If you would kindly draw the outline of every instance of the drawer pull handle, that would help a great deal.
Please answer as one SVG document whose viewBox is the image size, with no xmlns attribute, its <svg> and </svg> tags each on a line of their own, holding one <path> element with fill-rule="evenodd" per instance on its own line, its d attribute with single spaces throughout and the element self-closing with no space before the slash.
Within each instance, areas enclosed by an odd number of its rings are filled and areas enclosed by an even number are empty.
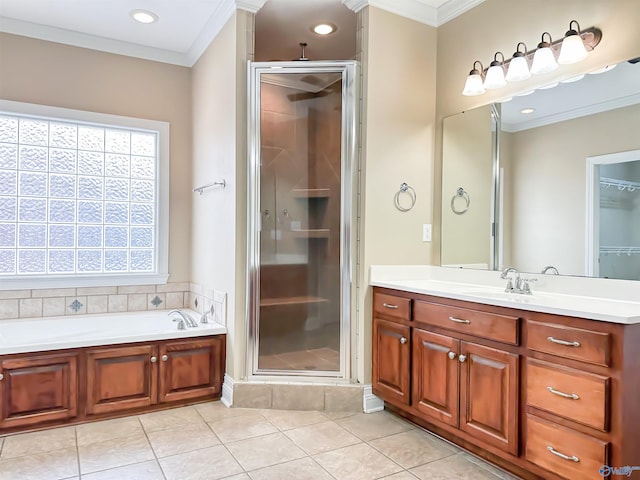
<svg viewBox="0 0 640 480">
<path fill-rule="evenodd" d="M 568 461 L 579 462 L 580 460 L 578 457 L 574 456 L 569 456 L 557 451 L 551 446 L 547 446 L 547 450 L 552 454 L 561 458 Z"/>
<path fill-rule="evenodd" d="M 556 390 L 550 386 L 547 386 L 547 390 L 551 393 L 555 395 L 561 396 L 561 397 L 569 399 L 577 400 L 580 398 L 578 394 L 573 393 L 569 394 Z"/>
<path fill-rule="evenodd" d="M 383 303 L 383 306 L 390 309 L 397 309 L 399 308 L 398 305 L 391 304 L 385 303 Z"/>
<path fill-rule="evenodd" d="M 4 377 L 4 376 L 1 372 L 0 374 L 0 381 L 2 381 Z"/>
<path fill-rule="evenodd" d="M 165 362 L 168 360 L 168 356 L 166 355 L 162 355 L 161 359 L 164 363 Z"/>
<path fill-rule="evenodd" d="M 456 318 L 456 317 L 451 316 L 450 315 L 449 320 L 454 322 L 457 323 L 465 324 L 469 324 L 471 323 L 470 320 Z"/>
<path fill-rule="evenodd" d="M 454 360 L 456 357 L 456 353 L 452 351 L 449 351 L 448 353 L 448 357 L 449 359 Z"/>
<path fill-rule="evenodd" d="M 459 355 L 459 361 L 460 363 L 464 363 L 466 360 L 467 356 L 463 354 Z"/>
<path fill-rule="evenodd" d="M 565 346 L 580 347 L 580 343 L 576 341 L 571 342 L 563 340 L 557 339 L 551 336 L 550 336 L 546 338 L 548 339 L 547 340 L 553 343 Z"/>
<path fill-rule="evenodd" d="M 157 361 L 157 357 L 155 356 L 151 356 L 150 361 L 152 363 L 156 363 Z"/>
<path fill-rule="evenodd" d="M 401 337 L 400 339 L 400 343 L 402 344 L 406 344 L 407 342 L 407 338 L 405 337 Z"/>
</svg>

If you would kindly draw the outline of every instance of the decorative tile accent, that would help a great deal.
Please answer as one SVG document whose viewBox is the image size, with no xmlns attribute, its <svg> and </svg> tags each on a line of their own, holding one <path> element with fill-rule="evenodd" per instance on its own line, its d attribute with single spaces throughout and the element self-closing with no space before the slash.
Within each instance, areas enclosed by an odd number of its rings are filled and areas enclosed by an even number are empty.
<svg viewBox="0 0 640 480">
<path fill-rule="evenodd" d="M 71 308 L 74 312 L 78 312 L 81 310 L 84 305 L 76 299 L 70 304 L 69 303 L 69 308 Z"/>
<path fill-rule="evenodd" d="M 157 295 L 155 295 L 155 296 L 150 302 L 153 306 L 157 308 L 158 307 L 163 303 L 163 300 Z"/>
</svg>

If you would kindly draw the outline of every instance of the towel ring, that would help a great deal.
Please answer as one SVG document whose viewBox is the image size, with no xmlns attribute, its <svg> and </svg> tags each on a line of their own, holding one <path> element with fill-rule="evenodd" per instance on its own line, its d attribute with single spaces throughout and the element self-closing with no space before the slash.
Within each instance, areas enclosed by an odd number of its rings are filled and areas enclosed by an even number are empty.
<svg viewBox="0 0 640 480">
<path fill-rule="evenodd" d="M 454 213 L 458 215 L 464 214 L 469 208 L 470 204 L 470 197 L 468 193 L 461 187 L 459 187 L 456 192 L 456 194 L 452 197 L 451 202 L 451 208 Z M 465 202 L 464 208 L 460 209 L 456 209 L 455 201 L 458 197 L 462 197 Z"/>
<path fill-rule="evenodd" d="M 414 189 L 406 183 L 404 181 L 400 186 L 394 197 L 394 200 L 396 208 L 401 211 L 404 212 L 411 210 L 414 206 L 416 202 L 417 196 Z M 400 193 L 407 193 L 411 200 L 410 206 L 406 207 L 401 205 L 400 200 Z"/>
</svg>

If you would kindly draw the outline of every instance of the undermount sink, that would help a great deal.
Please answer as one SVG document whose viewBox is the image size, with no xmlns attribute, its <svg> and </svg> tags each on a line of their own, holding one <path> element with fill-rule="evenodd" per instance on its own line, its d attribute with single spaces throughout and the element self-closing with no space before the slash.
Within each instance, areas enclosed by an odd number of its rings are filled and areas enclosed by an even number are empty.
<svg viewBox="0 0 640 480">
<path fill-rule="evenodd" d="M 515 293 L 511 293 L 502 291 L 486 290 L 482 290 L 470 290 L 461 292 L 462 294 L 477 297 L 481 297 L 498 299 L 510 301 L 523 303 L 527 303 L 535 294 L 528 295 Z"/>
</svg>

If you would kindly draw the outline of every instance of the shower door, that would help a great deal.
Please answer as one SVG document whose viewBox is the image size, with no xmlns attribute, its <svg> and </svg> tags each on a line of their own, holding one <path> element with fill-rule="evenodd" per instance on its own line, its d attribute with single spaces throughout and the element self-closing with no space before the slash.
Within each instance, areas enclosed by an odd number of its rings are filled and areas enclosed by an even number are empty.
<svg viewBox="0 0 640 480">
<path fill-rule="evenodd" d="M 348 378 L 350 317 L 350 237 L 352 178 L 351 167 L 354 149 L 354 78 L 355 62 L 270 62 L 250 64 L 250 116 L 249 135 L 250 149 L 249 184 L 249 376 L 304 376 Z"/>
</svg>

